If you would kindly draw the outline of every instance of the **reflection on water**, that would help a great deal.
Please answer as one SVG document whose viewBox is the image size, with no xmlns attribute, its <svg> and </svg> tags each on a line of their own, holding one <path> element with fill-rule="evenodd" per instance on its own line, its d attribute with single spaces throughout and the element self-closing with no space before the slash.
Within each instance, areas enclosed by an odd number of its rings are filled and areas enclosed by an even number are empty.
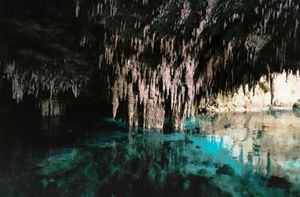
<svg viewBox="0 0 300 197">
<path fill-rule="evenodd" d="M 267 113 L 252 113 L 219 115 L 212 120 L 203 117 L 199 119 L 194 119 L 195 125 L 202 125 L 201 130 L 207 136 L 213 136 L 221 138 L 224 144 L 231 153 L 233 158 L 238 158 L 239 163 L 251 165 L 256 171 L 269 177 L 270 174 L 282 177 L 287 177 L 291 182 L 300 183 L 300 124 L 300 119 L 291 112 L 269 112 Z"/>
<path fill-rule="evenodd" d="M 49 146 L 40 150 L 39 143 L 26 149 L 21 145 L 9 150 L 2 149 L 0 153 L 0 196 L 142 196 L 221 196 L 225 195 L 244 196 L 296 196 L 300 194 L 300 130 L 299 119 L 290 112 L 270 112 L 266 113 L 226 114 L 211 116 L 202 116 L 187 120 L 185 124 L 185 132 L 164 134 L 160 132 L 148 130 L 124 132 L 119 131 L 120 125 L 117 121 L 114 128 L 102 128 L 95 132 L 85 132 L 74 139 L 71 145 Z"/>
</svg>

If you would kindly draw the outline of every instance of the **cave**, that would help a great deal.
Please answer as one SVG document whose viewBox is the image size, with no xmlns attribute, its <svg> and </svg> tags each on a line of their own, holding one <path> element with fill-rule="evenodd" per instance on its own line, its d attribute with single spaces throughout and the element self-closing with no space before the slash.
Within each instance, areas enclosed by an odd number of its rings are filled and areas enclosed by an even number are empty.
<svg viewBox="0 0 300 197">
<path fill-rule="evenodd" d="M 157 0 L 153 1 L 145 0 L 0 0 L 0 196 L 203 196 L 300 196 L 300 25 L 300 2 L 296 0 Z"/>
</svg>

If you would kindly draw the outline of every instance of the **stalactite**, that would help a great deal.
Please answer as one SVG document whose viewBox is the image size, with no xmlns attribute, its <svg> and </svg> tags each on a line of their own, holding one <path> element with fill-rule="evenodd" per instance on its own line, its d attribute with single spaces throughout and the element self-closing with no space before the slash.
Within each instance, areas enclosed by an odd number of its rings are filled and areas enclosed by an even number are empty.
<svg viewBox="0 0 300 197">
<path fill-rule="evenodd" d="M 50 101 L 54 97 L 60 93 L 64 93 L 71 89 L 75 98 L 79 96 L 80 92 L 87 86 L 87 82 L 89 78 L 88 76 L 79 74 L 70 78 L 68 77 L 66 72 L 56 71 L 58 72 L 53 73 L 53 71 L 46 68 L 42 70 L 38 71 L 34 70 L 29 70 L 24 71 L 24 69 L 20 69 L 20 66 L 17 66 L 15 62 L 4 64 L 4 74 L 9 78 L 11 78 L 12 86 L 12 97 L 17 103 L 22 102 L 24 95 L 32 95 L 37 98 L 44 92 L 48 93 Z"/>
<path fill-rule="evenodd" d="M 112 116 L 126 118 L 130 126 L 142 125 L 148 128 L 157 127 L 162 128 L 165 114 L 170 115 L 174 128 L 181 128 L 185 119 L 195 115 L 199 110 L 199 104 L 206 100 L 213 103 L 218 95 L 224 95 L 231 91 L 233 95 L 238 91 L 249 94 L 249 89 L 256 94 L 260 91 L 258 87 L 261 76 L 269 72 L 266 63 L 273 67 L 272 72 L 279 71 L 277 64 L 283 66 L 287 61 L 288 51 L 291 43 L 296 50 L 300 46 L 297 39 L 299 32 L 299 2 L 292 0 L 263 1 L 259 0 L 250 3 L 245 0 L 235 1 L 205 0 L 201 1 L 183 0 L 167 0 L 160 2 L 150 2 L 146 0 L 137 0 L 130 3 L 122 0 L 97 0 L 93 1 L 81 0 L 75 0 L 75 14 L 79 21 L 86 21 L 79 45 L 84 49 L 92 50 L 92 54 L 98 58 L 98 67 L 105 77 L 106 89 L 112 105 Z M 14 91 L 16 100 L 23 98 L 23 94 L 28 92 L 35 93 L 40 91 L 40 85 L 50 91 L 54 96 L 63 90 L 70 89 L 76 98 L 85 86 L 81 76 L 75 76 L 70 80 L 58 80 L 44 76 L 45 83 L 41 83 L 38 79 L 28 75 L 33 84 L 40 84 L 30 89 L 21 86 L 20 80 L 26 81 L 22 76 L 15 75 Z M 296 16 L 293 28 L 289 22 L 291 16 Z M 273 57 L 265 55 L 267 49 Z M 94 29 L 101 29 L 95 36 Z M 7 71 L 7 75 L 11 76 L 11 72 Z"/>
</svg>

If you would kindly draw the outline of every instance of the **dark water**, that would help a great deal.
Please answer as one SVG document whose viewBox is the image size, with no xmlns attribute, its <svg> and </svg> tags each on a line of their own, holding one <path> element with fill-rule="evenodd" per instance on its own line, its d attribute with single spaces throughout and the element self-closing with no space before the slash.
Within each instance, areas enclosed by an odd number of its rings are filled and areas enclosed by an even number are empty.
<svg viewBox="0 0 300 197">
<path fill-rule="evenodd" d="M 127 196 L 300 196 L 300 119 L 291 112 L 267 112 L 262 113 L 233 114 L 197 117 L 186 121 L 184 132 L 165 133 L 153 130 L 127 130 L 121 123 L 108 119 L 103 122 L 94 124 L 78 121 L 75 128 L 60 121 L 41 121 L 39 134 L 30 133 L 28 137 L 1 138 L 0 159 L 0 196 Z"/>
</svg>

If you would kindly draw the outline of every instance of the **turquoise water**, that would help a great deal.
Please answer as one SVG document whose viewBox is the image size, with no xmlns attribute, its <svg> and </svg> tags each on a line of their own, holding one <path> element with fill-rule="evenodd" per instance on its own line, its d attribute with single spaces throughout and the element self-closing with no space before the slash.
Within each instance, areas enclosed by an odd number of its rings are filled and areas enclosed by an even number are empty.
<svg viewBox="0 0 300 197">
<path fill-rule="evenodd" d="M 300 196 L 300 119 L 291 112 L 274 112 L 239 114 L 228 114 L 208 116 L 201 116 L 187 120 L 183 132 L 164 133 L 156 130 L 128 130 L 119 122 L 108 119 L 92 126 L 80 122 L 80 127 L 64 126 L 61 121 L 47 131 L 41 130 L 43 134 L 36 140 L 30 140 L 26 138 L 16 139 L 14 143 L 7 147 L 3 141 L 0 151 L 0 196 Z"/>
</svg>

